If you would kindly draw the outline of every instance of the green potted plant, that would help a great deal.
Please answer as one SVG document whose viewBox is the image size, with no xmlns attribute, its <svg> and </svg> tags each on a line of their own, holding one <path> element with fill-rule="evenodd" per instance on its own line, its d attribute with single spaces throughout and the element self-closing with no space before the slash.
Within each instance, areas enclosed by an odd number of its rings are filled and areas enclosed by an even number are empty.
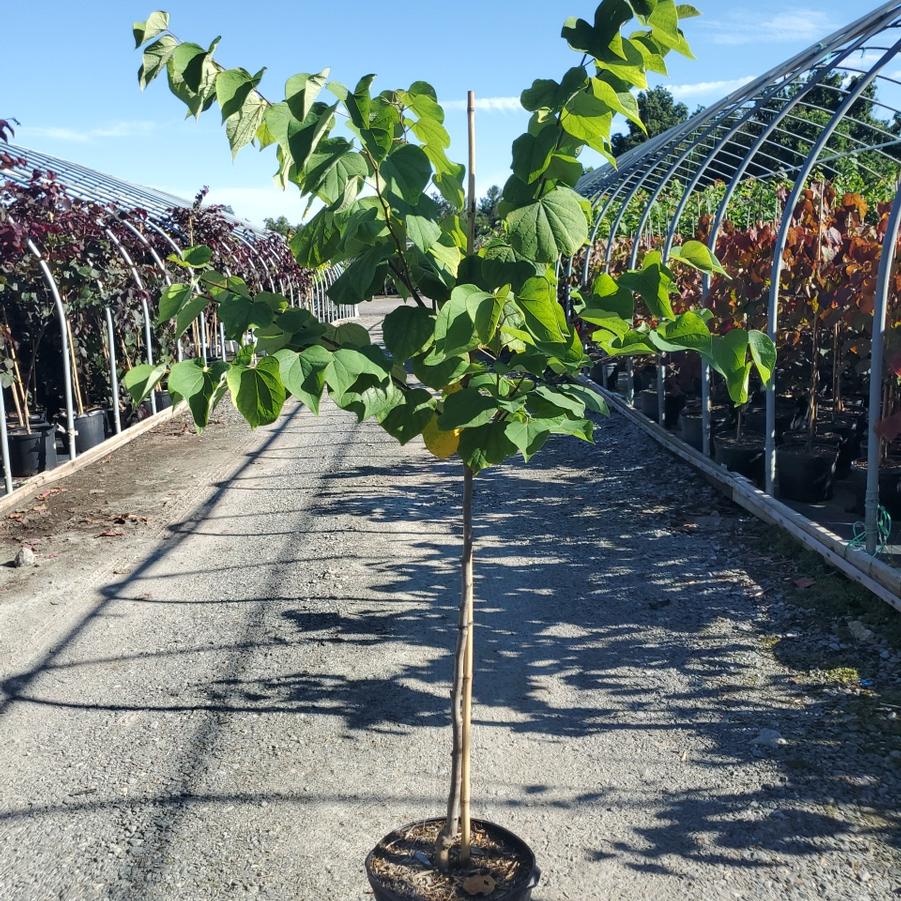
<svg viewBox="0 0 901 901">
<path fill-rule="evenodd" d="M 590 208 L 573 189 L 583 170 L 577 156 L 586 145 L 610 155 L 610 127 L 615 114 L 639 121 L 632 88 L 646 85 L 645 70 L 660 67 L 670 50 L 689 53 L 678 19 L 695 11 L 667 0 L 603 0 L 591 21 L 570 19 L 562 35 L 583 58 L 559 80 L 538 79 L 521 97 L 532 116 L 528 131 L 514 142 L 511 175 L 497 204 L 498 233 L 475 248 L 474 146 L 470 140 L 469 204 L 463 188 L 465 169 L 446 156 L 450 141 L 435 90 L 424 81 L 374 94 L 371 74 L 351 88 L 328 79 L 328 72 L 290 77 L 282 101 L 269 101 L 259 90 L 262 74 L 218 64 L 212 48 L 177 40 L 163 11 L 134 26 L 137 46 L 144 46 L 141 85 L 166 72 L 170 88 L 196 116 L 217 102 L 233 153 L 251 143 L 275 149 L 280 180 L 322 206 L 291 239 L 299 265 L 344 264 L 328 295 L 337 305 L 367 302 L 392 278 L 406 302 L 385 317 L 382 348 L 358 324 L 329 325 L 275 293 L 255 290 L 242 279 L 211 269 L 212 250 L 202 245 L 188 248 L 179 259 L 187 278 L 165 290 L 159 312 L 184 333 L 200 309 L 214 308 L 229 338 L 241 344 L 234 361 L 186 360 L 173 366 L 137 366 L 126 376 L 127 386 L 138 402 L 168 373 L 169 391 L 186 401 L 199 428 L 226 394 L 253 427 L 273 423 L 291 395 L 317 413 L 325 394 L 340 408 L 376 422 L 402 445 L 420 437 L 437 458 L 460 458 L 462 490 L 462 585 L 451 703 L 452 747 L 450 782 L 445 815 L 404 827 L 379 842 L 365 863 L 377 899 L 458 897 L 479 894 L 508 899 L 528 898 L 538 877 L 534 857 L 525 844 L 505 829 L 472 817 L 470 786 L 474 663 L 473 499 L 478 473 L 518 453 L 528 461 L 553 434 L 593 439 L 593 415 L 606 413 L 604 399 L 575 380 L 589 361 L 576 329 L 557 300 L 556 262 L 581 250 L 588 240 Z M 599 345 L 609 356 L 693 350 L 704 355 L 740 397 L 754 364 L 768 379 L 776 351 L 763 335 L 741 332 L 743 343 L 711 334 L 707 314 L 692 310 L 676 316 L 671 307 L 672 272 L 650 253 L 641 268 L 624 276 L 624 285 L 602 275 L 576 304 Z M 698 241 L 673 250 L 674 261 L 712 272 L 718 264 Z M 658 326 L 632 326 L 637 296 Z M 411 889 L 424 870 L 430 870 L 431 896 Z M 435 189 L 451 208 L 448 214 L 429 195 Z M 622 32 L 637 17 L 638 31 Z"/>
</svg>

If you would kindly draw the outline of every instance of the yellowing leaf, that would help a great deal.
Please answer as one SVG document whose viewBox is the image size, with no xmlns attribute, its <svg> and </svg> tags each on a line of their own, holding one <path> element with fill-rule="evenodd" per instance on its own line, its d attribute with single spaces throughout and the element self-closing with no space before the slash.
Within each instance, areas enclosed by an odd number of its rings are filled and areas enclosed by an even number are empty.
<svg viewBox="0 0 901 901">
<path fill-rule="evenodd" d="M 448 459 L 457 452 L 460 438 L 460 430 L 442 431 L 438 426 L 438 417 L 434 415 L 423 430 L 423 440 L 428 450 L 439 459 Z"/>
</svg>

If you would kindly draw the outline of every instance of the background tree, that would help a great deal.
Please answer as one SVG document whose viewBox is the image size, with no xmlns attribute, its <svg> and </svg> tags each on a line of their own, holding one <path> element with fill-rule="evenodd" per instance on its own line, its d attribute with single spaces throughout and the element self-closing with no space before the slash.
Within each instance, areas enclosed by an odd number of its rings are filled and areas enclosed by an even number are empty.
<svg viewBox="0 0 901 901">
<path fill-rule="evenodd" d="M 501 200 L 501 189 L 496 186 L 491 186 L 484 197 L 479 199 L 477 206 L 476 221 L 476 236 L 479 241 L 484 240 L 496 230 L 500 224 L 501 220 L 498 208 Z"/>
<path fill-rule="evenodd" d="M 685 121 L 689 118 L 688 108 L 684 103 L 676 102 L 670 91 L 661 85 L 648 90 L 640 92 L 637 96 L 639 116 L 644 128 L 634 121 L 627 120 L 628 134 L 615 134 L 612 138 L 612 149 L 614 157 L 619 157 L 627 151 Z"/>
<path fill-rule="evenodd" d="M 285 215 L 281 215 L 276 218 L 268 217 L 264 219 L 264 226 L 266 230 L 274 232 L 283 236 L 286 240 L 290 240 L 294 235 L 297 230 L 297 226 L 291 224 Z"/>
</svg>

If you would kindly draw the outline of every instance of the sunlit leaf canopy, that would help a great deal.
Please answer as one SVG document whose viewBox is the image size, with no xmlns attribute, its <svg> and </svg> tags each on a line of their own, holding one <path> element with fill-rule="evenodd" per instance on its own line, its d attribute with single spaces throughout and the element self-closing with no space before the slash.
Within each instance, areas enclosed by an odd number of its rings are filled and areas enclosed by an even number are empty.
<svg viewBox="0 0 901 901">
<path fill-rule="evenodd" d="M 589 239 L 591 205 L 573 189 L 584 171 L 578 159 L 585 146 L 610 157 L 610 133 L 614 115 L 637 119 L 634 91 L 646 86 L 647 71 L 664 72 L 670 52 L 691 56 L 679 23 L 697 10 L 668 0 L 604 0 L 589 19 L 567 19 L 561 33 L 580 60 L 557 80 L 541 78 L 523 92 L 523 106 L 532 113 L 527 132 L 513 143 L 511 171 L 499 204 L 503 227 L 478 249 L 467 237 L 463 166 L 449 156 L 450 140 L 434 88 L 420 79 L 403 88 L 380 90 L 372 73 L 345 85 L 326 71 L 289 77 L 280 98 L 263 94 L 263 73 L 225 66 L 216 59 L 220 39 L 206 46 L 177 38 L 166 13 L 158 11 L 134 27 L 136 45 L 142 47 L 141 86 L 165 74 L 171 91 L 195 117 L 217 104 L 233 154 L 250 144 L 274 153 L 276 182 L 305 196 L 312 216 L 291 242 L 299 265 L 345 265 L 328 294 L 336 304 L 359 304 L 372 298 L 390 277 L 408 304 L 390 313 L 384 322 L 385 348 L 373 345 L 362 328 L 322 324 L 273 295 L 260 299 L 198 264 L 191 286 L 217 304 L 230 337 L 243 345 L 237 359 L 220 378 L 187 378 L 180 384 L 204 399 L 191 405 L 208 411 L 224 381 L 234 403 L 253 426 L 274 421 L 288 393 L 315 408 L 325 390 L 340 408 L 374 419 L 402 444 L 419 435 L 438 456 L 457 454 L 475 471 L 520 453 L 528 459 L 553 433 L 592 439 L 592 413 L 606 412 L 601 397 L 572 383 L 588 362 L 579 332 L 558 300 L 557 263 L 581 250 Z M 606 282 L 576 300 L 594 317 L 597 339 L 613 354 L 656 352 L 657 342 L 699 352 L 736 387 L 736 400 L 746 396 L 746 371 L 757 364 L 745 332 L 743 342 L 712 333 L 706 315 L 674 315 L 668 299 L 674 276 L 661 260 L 648 259 L 613 292 L 629 296 L 657 321 L 637 328 L 621 303 L 609 308 Z M 677 263 L 713 271 L 719 266 L 713 256 L 686 244 Z"/>
</svg>

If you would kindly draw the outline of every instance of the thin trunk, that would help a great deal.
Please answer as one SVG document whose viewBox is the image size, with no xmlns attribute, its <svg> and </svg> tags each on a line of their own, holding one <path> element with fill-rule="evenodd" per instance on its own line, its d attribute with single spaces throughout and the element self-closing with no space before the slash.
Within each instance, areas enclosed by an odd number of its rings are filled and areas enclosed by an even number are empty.
<svg viewBox="0 0 901 901">
<path fill-rule="evenodd" d="M 469 467 L 464 466 L 463 518 L 463 547 L 461 559 L 461 592 L 458 622 L 458 635 L 455 655 L 451 701 L 453 746 L 452 751 L 450 787 L 448 798 L 446 822 L 436 844 L 436 864 L 445 872 L 450 866 L 450 851 L 461 828 L 467 842 L 470 834 L 469 811 L 470 794 L 469 787 L 471 737 L 473 576 L 472 506 L 474 474 Z M 464 858 L 461 847 L 460 862 Z"/>
<path fill-rule="evenodd" d="M 125 370 L 127 371 L 133 368 L 132 361 L 123 337 L 120 334 L 119 339 L 119 343 Z"/>
<path fill-rule="evenodd" d="M 446 872 L 450 867 L 450 851 L 458 834 L 461 833 L 461 847 L 458 862 L 464 864 L 469 861 L 471 838 L 471 760 L 471 727 L 473 660 L 473 565 L 472 510 L 474 472 L 464 465 L 463 522 L 463 550 L 461 560 L 461 595 L 458 624 L 458 633 L 451 695 L 452 751 L 450 783 L 445 824 L 436 841 L 435 862 L 439 869 Z M 476 201 L 475 163 L 475 92 L 469 91 L 468 98 L 469 171 L 467 209 L 467 253 L 474 252 Z"/>
<path fill-rule="evenodd" d="M 28 410 L 27 395 L 27 388 L 23 381 L 18 361 L 14 340 L 9 325 L 5 322 L 5 334 L 9 349 L 10 359 L 13 365 L 13 383 L 11 387 L 11 392 L 19 424 L 23 428 L 30 434 L 30 414 Z"/>
<path fill-rule="evenodd" d="M 818 314 L 815 314 L 812 321 L 811 352 L 812 362 L 809 388 L 810 392 L 807 446 L 808 453 L 812 452 L 813 444 L 816 434 L 818 406 L 817 400 L 819 380 L 819 369 Z"/>
<path fill-rule="evenodd" d="M 841 348 L 841 327 L 840 323 L 836 323 L 834 328 L 833 343 L 833 384 L 832 388 L 833 402 L 833 416 L 844 411 L 841 392 L 841 377 L 842 371 Z"/>
<path fill-rule="evenodd" d="M 466 647 L 462 682 L 463 687 L 462 735 L 460 807 L 461 833 L 460 864 L 465 865 L 469 863 L 471 846 L 471 760 L 472 738 L 472 692 L 474 672 L 474 552 L 472 530 L 472 517 L 474 478 L 472 470 L 467 466 L 464 473 L 463 529 L 462 580 L 462 605 L 466 623 Z"/>
<path fill-rule="evenodd" d="M 813 444 L 816 434 L 818 406 L 819 371 L 819 336 L 818 332 L 819 320 L 820 278 L 824 219 L 825 187 L 825 180 L 821 185 L 821 193 L 819 205 L 818 232 L 814 276 L 814 288 L 816 292 L 816 309 L 811 305 L 812 315 L 810 401 L 807 446 L 808 453 L 812 452 Z"/>
</svg>

